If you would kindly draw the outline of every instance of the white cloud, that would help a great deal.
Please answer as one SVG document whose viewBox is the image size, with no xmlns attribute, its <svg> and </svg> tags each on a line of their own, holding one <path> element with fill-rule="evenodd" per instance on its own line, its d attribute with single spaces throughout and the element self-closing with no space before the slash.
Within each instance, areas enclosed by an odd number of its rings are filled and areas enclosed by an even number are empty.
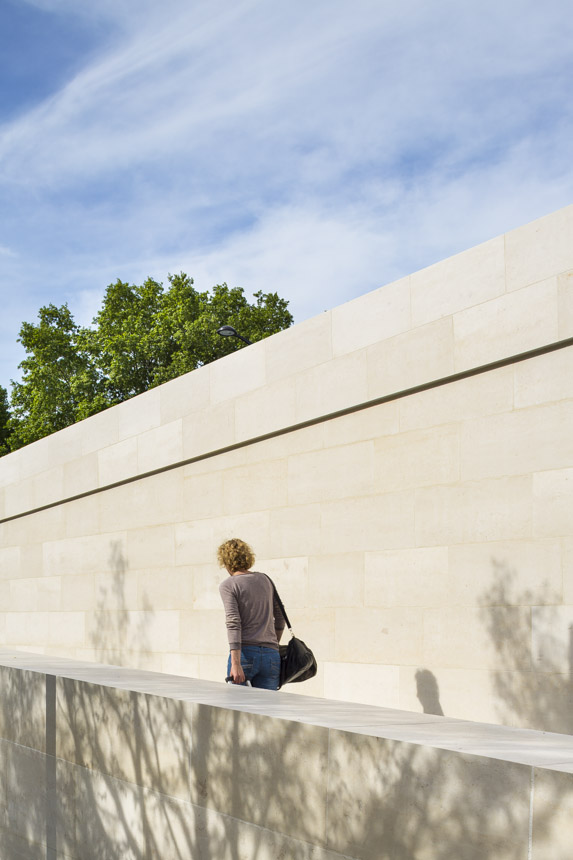
<svg viewBox="0 0 573 860">
<path fill-rule="evenodd" d="M 276 290 L 289 299 L 298 320 L 566 204 L 573 196 L 571 79 L 573 23 L 566 0 L 460 3 L 456 0 L 404 0 L 400 5 L 371 0 L 322 0 L 274 4 L 253 0 L 155 3 L 150 0 L 103 0 L 91 5 L 69 0 L 26 0 L 46 11 L 112 22 L 114 29 L 82 70 L 49 100 L 0 127 L 0 210 L 10 228 L 2 237 L 13 258 L 0 250 L 0 289 L 17 289 L 39 304 L 67 300 L 81 322 L 90 322 L 106 285 L 117 277 L 134 282 L 184 269 L 205 289 L 223 280 L 248 290 Z"/>
</svg>

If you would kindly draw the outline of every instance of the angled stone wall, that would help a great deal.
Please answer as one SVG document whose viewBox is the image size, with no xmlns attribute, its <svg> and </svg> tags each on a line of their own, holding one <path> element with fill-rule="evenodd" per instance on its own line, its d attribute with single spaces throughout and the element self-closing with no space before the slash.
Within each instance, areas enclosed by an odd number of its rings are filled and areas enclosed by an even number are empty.
<svg viewBox="0 0 573 860">
<path fill-rule="evenodd" d="M 103 858 L 193 860 L 390 860 L 445 857 L 460 860 L 569 860 L 573 835 L 573 737 L 543 733 L 266 691 L 0 650 L 0 761 L 2 765 L 0 800 L 0 856 L 5 860 L 99 860 Z"/>
<path fill-rule="evenodd" d="M 220 680 L 225 672 L 226 641 L 214 554 L 219 541 L 236 534 L 253 543 L 260 568 L 274 576 L 298 633 L 314 647 L 321 671 L 303 690 L 316 695 L 471 719 L 572 732 L 573 578 L 573 206 L 359 298 L 0 459 L 0 643 L 16 648 Z"/>
</svg>

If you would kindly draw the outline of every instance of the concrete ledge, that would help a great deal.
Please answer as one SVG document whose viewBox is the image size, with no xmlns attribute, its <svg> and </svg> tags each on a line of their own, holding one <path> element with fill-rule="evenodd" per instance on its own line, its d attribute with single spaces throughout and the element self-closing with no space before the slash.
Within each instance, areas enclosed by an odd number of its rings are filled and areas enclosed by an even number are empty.
<svg viewBox="0 0 573 860">
<path fill-rule="evenodd" d="M 263 860 L 280 857 L 313 860 L 440 857 L 538 860 L 568 858 L 573 834 L 573 740 L 571 736 L 510 728 L 288 694 L 229 687 L 225 684 L 1 650 L 0 759 L 3 775 L 0 794 L 0 848 L 2 857 L 100 858 L 104 857 L 219 858 L 233 860 Z"/>
</svg>

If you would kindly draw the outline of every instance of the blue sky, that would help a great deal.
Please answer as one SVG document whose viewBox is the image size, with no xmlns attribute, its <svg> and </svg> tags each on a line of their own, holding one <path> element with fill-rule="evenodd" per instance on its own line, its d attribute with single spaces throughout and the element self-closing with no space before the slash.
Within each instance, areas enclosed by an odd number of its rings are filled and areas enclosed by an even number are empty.
<svg viewBox="0 0 573 860">
<path fill-rule="evenodd" d="M 24 354 L 16 339 L 22 320 L 33 321 L 41 304 L 67 302 L 79 323 L 88 324 L 98 309 L 106 285 L 117 278 L 138 284 L 148 275 L 164 281 L 169 272 L 187 271 L 202 290 L 224 281 L 247 292 L 276 290 L 289 301 L 296 322 L 573 202 L 573 18 L 568 0 L 485 0 L 463 3 L 458 0 L 275 0 L 94 0 L 1 0 L 0 13 L 0 384 L 8 387 Z"/>
</svg>

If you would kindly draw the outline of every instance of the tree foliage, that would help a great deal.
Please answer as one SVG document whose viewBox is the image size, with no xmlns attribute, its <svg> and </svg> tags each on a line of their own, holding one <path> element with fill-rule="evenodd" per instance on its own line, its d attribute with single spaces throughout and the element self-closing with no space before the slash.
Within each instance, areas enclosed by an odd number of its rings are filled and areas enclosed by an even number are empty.
<svg viewBox="0 0 573 860">
<path fill-rule="evenodd" d="M 5 437 L 0 436 L 0 443 L 13 450 L 218 358 L 241 347 L 235 338 L 221 338 L 216 330 L 223 325 L 232 325 L 245 337 L 254 342 L 290 326 L 293 320 L 286 301 L 274 293 L 255 292 L 253 304 L 249 303 L 242 288 L 230 288 L 225 284 L 215 286 L 211 292 L 197 292 L 191 278 L 182 273 L 169 278 L 168 287 L 150 278 L 139 287 L 118 280 L 107 287 L 101 307 L 90 328 L 78 327 L 66 303 L 60 307 L 51 304 L 40 309 L 37 324 L 23 322 L 19 339 L 28 354 L 21 364 L 22 382 L 12 382 L 11 415 L 5 419 Z M 2 402 L 0 398 L 0 435 L 2 431 Z"/>
<path fill-rule="evenodd" d="M 9 434 L 8 423 L 10 416 L 8 393 L 4 387 L 0 386 L 0 456 L 8 452 L 7 438 Z"/>
</svg>

